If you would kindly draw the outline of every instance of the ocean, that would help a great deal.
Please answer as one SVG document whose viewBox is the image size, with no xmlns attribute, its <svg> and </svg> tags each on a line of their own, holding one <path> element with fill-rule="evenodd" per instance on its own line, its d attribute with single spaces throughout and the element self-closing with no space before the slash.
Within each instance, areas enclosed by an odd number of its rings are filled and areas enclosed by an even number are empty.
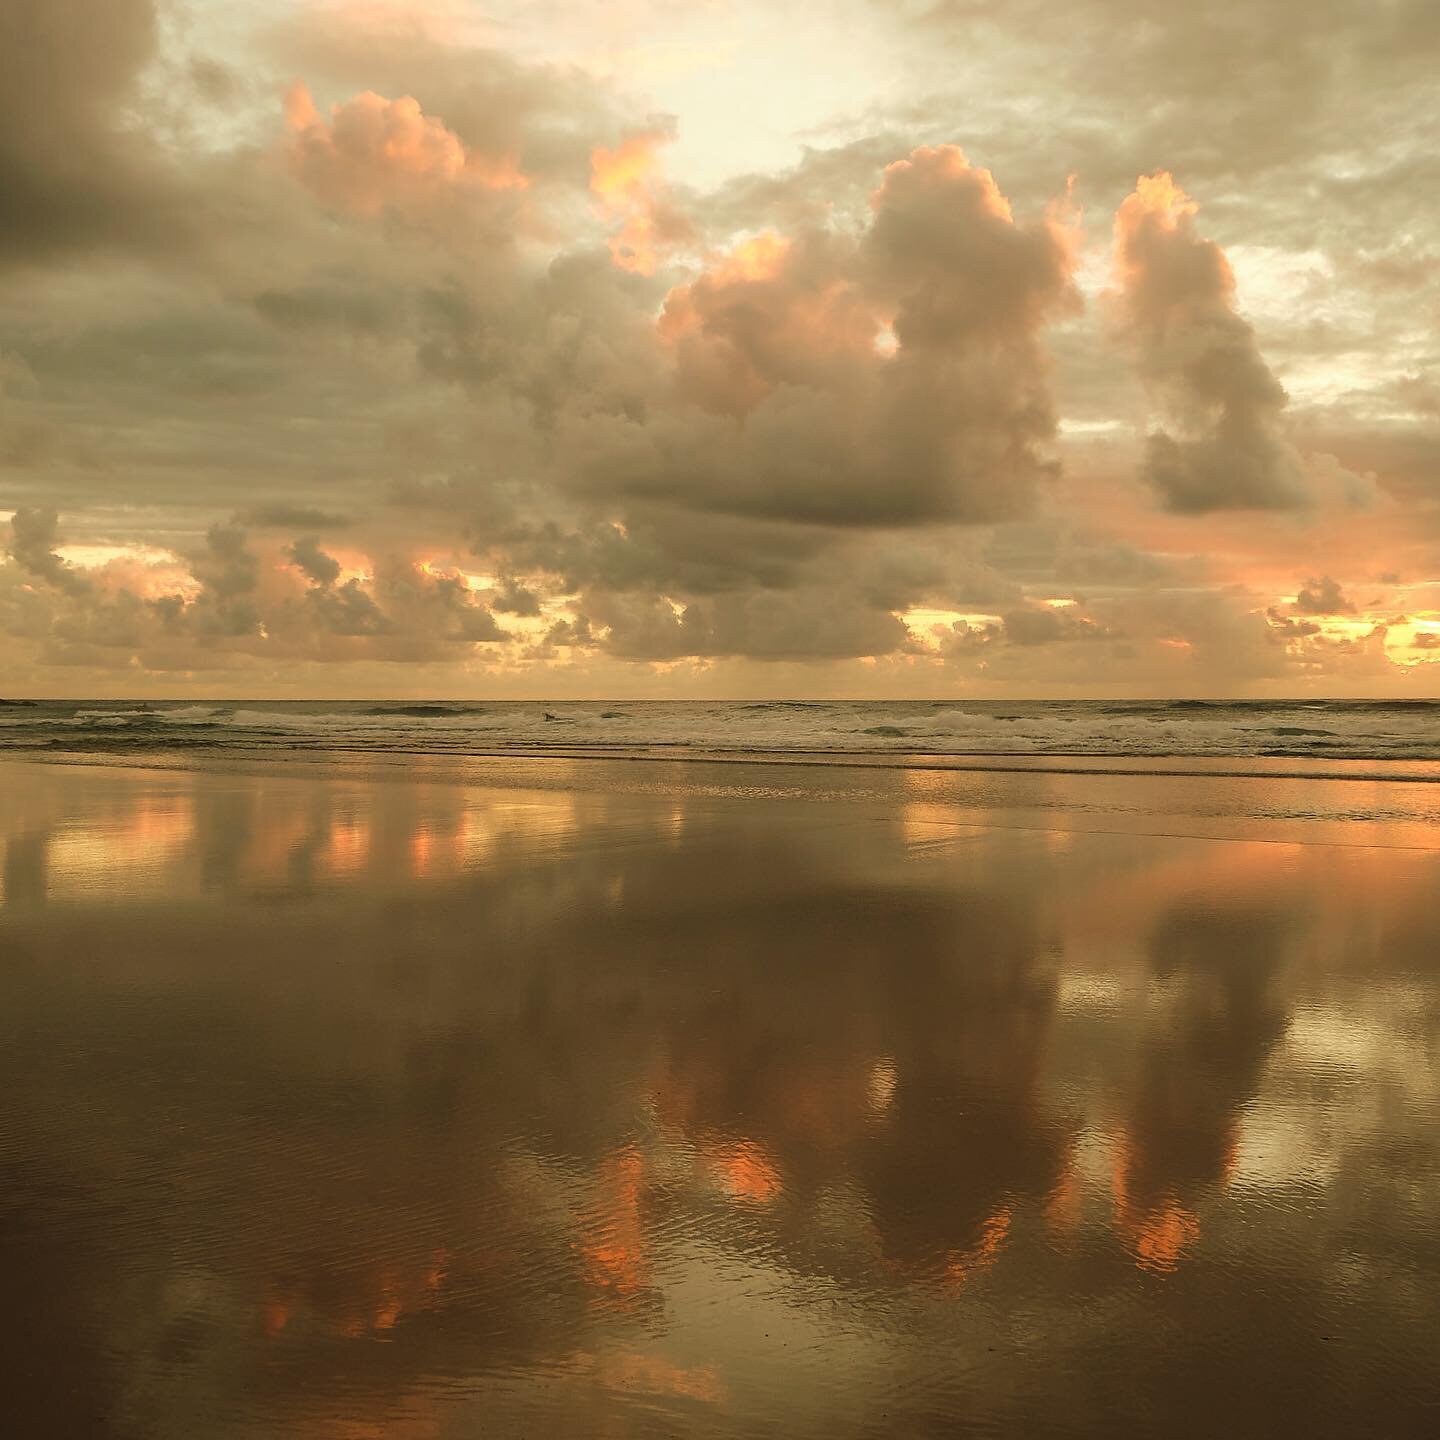
<svg viewBox="0 0 1440 1440">
<path fill-rule="evenodd" d="M 1387 762 L 1373 774 L 1440 779 L 1440 700 L 1142 701 L 485 701 L 386 702 L 364 701 L 71 701 L 9 702 L 0 706 L 0 750 L 137 755 L 261 752 L 278 758 L 315 752 L 379 752 L 464 755 L 560 755 L 684 759 L 770 759 L 814 763 L 997 768 L 1025 757 L 1069 757 L 1076 761 L 1185 762 L 1248 761 L 1268 771 L 1298 761 L 1297 773 L 1327 773 L 1321 762 L 1336 762 L 1335 775 L 1352 774 L 1356 762 Z"/>
</svg>

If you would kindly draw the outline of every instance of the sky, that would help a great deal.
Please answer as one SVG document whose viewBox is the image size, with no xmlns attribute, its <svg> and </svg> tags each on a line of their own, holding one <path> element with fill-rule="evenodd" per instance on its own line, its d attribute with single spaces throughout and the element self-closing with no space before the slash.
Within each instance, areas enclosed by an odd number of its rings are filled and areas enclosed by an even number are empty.
<svg viewBox="0 0 1440 1440">
<path fill-rule="evenodd" d="M 698 697 L 1440 696 L 1440 154 L 1434 149 L 1440 10 L 1431 0 L 1075 0 L 796 0 L 783 8 L 753 0 L 496 0 L 0 0 L 0 696 Z"/>
</svg>

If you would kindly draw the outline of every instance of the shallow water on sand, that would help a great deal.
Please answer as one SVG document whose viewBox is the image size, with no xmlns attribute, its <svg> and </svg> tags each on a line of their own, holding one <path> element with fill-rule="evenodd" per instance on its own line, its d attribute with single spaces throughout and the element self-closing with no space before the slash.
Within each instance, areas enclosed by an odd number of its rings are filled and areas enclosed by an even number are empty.
<svg viewBox="0 0 1440 1440">
<path fill-rule="evenodd" d="M 0 1274 L 0 1382 L 15 1435 L 174 1437 L 1121 1435 L 1434 1435 L 1440 1420 L 1440 833 L 1433 785 L 1243 778 L 884 773 L 541 762 L 179 771 L 0 763 Z"/>
</svg>

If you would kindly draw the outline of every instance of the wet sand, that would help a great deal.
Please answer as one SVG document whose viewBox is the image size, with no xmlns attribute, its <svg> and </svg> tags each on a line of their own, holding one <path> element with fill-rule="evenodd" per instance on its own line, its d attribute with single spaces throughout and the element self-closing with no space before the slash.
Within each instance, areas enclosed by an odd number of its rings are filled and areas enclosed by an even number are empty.
<svg viewBox="0 0 1440 1440">
<path fill-rule="evenodd" d="M 0 762 L 0 1264 L 0 1394 L 17 1437 L 241 1437 L 1151 1435 L 1421 1436 L 1440 1429 L 1440 785 L 1218 777 L 967 774 L 549 761 L 162 768 Z"/>
</svg>

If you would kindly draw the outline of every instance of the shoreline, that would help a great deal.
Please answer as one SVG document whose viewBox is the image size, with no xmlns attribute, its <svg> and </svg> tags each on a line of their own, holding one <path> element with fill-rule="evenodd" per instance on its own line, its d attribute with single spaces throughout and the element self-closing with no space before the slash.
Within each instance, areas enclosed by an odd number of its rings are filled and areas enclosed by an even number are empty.
<svg viewBox="0 0 1440 1440">
<path fill-rule="evenodd" d="M 577 746 L 519 746 L 504 749 L 404 748 L 389 745 L 284 747 L 278 745 L 133 749 L 69 748 L 16 746 L 0 747 L 0 759 L 62 765 L 112 765 L 120 768 L 196 770 L 227 759 L 281 766 L 351 762 L 360 757 L 397 757 L 401 760 L 471 762 L 498 761 L 616 762 L 654 764 L 715 765 L 832 770 L 912 771 L 934 773 L 1200 779 L 1304 780 L 1353 783 L 1440 784 L 1440 758 L 1189 755 L 1116 756 L 1075 752 L 1020 753 L 983 751 L 949 755 L 918 751 L 881 754 L 832 750 L 677 750 L 655 746 L 626 749 Z"/>
</svg>

